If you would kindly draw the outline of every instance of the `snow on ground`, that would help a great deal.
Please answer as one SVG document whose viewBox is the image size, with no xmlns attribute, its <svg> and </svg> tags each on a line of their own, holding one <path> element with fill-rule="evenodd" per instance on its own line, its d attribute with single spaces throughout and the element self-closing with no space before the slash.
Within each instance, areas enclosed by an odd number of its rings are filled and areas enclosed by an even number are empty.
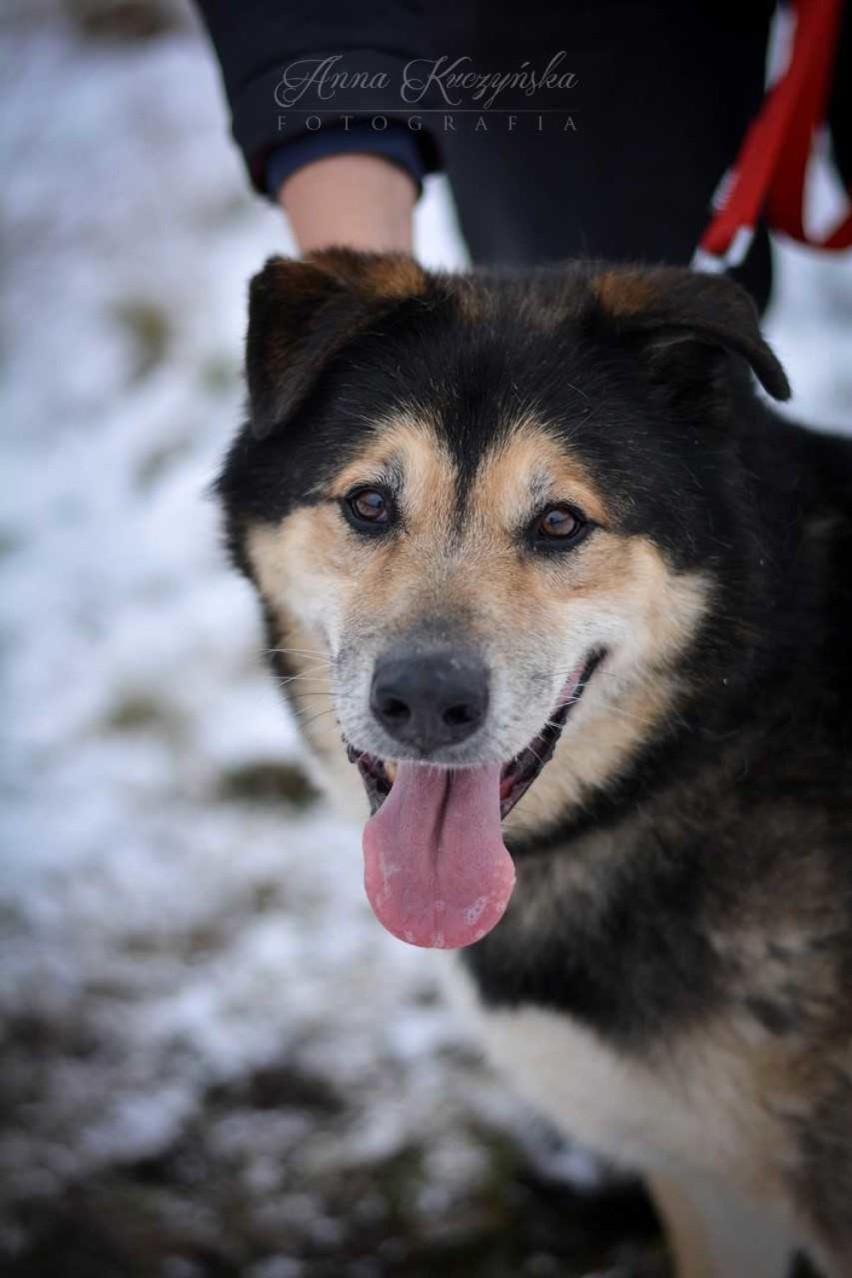
<svg viewBox="0 0 852 1278">
<path fill-rule="evenodd" d="M 632 1198 L 621 1206 L 617 1227 L 584 1224 L 588 1204 L 562 1189 L 531 1186 L 522 1156 L 530 1121 L 484 1071 L 435 993 L 434 956 L 397 944 L 373 921 L 361 889 L 358 835 L 310 791 L 295 733 L 262 666 L 260 629 L 248 588 L 226 567 L 208 486 L 242 408 L 238 373 L 246 280 L 269 253 L 291 247 L 279 215 L 249 193 L 227 130 L 214 65 L 190 17 L 163 6 L 165 31 L 131 40 L 91 22 L 95 3 L 10 5 L 0 47 L 6 102 L 0 133 L 5 163 L 2 402 L 4 499 L 0 528 L 4 700 L 0 999 L 7 1039 L 0 1090 L 8 1118 L 0 1137 L 1 1251 L 12 1274 L 282 1277 L 321 1275 L 631 1272 L 656 1272 L 654 1235 Z M 797 389 L 796 411 L 829 424 L 852 418 L 852 368 L 842 342 L 852 311 L 849 269 L 787 253 L 771 329 Z M 440 182 L 433 182 L 418 214 L 421 255 L 430 265 L 462 262 Z M 104 6 L 120 20 L 145 5 Z"/>
</svg>

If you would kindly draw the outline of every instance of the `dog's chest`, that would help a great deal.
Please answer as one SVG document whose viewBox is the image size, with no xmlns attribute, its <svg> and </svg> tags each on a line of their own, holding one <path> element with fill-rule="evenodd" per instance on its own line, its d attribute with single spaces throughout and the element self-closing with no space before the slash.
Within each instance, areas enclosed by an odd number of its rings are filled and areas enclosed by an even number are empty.
<svg viewBox="0 0 852 1278">
<path fill-rule="evenodd" d="M 749 1134 L 748 1107 L 737 1060 L 708 1046 L 676 1050 L 668 1061 L 650 1066 L 606 1044 L 598 1035 L 567 1014 L 529 1005 L 488 1007 L 479 1000 L 473 978 L 458 957 L 451 957 L 445 972 L 445 984 L 452 1002 L 462 1011 L 464 1021 L 511 1088 L 568 1135 L 622 1165 L 643 1169 L 701 1165 L 719 1171 L 736 1165 L 742 1172 L 745 1146 L 754 1144 Z"/>
</svg>

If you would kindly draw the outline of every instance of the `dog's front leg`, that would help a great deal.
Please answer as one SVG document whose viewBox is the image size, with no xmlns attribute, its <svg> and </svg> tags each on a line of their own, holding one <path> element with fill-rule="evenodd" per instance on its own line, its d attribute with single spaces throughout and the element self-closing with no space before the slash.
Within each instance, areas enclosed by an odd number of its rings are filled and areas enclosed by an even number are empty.
<svg viewBox="0 0 852 1278">
<path fill-rule="evenodd" d="M 779 1222 L 725 1186 L 699 1177 L 658 1173 L 647 1178 L 649 1188 L 667 1233 L 676 1278 L 786 1278 L 790 1271 L 795 1243 Z"/>
</svg>

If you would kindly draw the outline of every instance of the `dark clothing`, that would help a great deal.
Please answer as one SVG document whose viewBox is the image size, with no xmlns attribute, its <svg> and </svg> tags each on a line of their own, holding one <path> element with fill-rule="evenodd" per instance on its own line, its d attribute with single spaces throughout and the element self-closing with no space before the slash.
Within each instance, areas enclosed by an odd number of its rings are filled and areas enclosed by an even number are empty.
<svg viewBox="0 0 852 1278">
<path fill-rule="evenodd" d="M 623 261 L 688 264 L 709 217 L 713 193 L 738 151 L 745 130 L 763 95 L 768 28 L 773 5 L 749 0 L 734 11 L 724 4 L 609 3 L 547 6 L 525 25 L 524 55 L 542 58 L 547 50 L 564 47 L 578 76 L 574 134 L 551 131 L 509 134 L 497 129 L 487 136 L 449 135 L 442 139 L 445 165 L 451 181 L 463 233 L 477 260 L 520 264 L 583 255 Z M 741 273 L 761 305 L 769 298 L 770 274 L 768 239 L 759 235 Z M 509 22 L 488 32 L 504 51 L 514 46 Z"/>
<path fill-rule="evenodd" d="M 428 55 L 431 40 L 419 4 L 377 0 L 250 0 L 198 0 L 198 5 L 212 38 L 221 67 L 232 118 L 234 136 L 244 155 L 253 184 L 259 191 L 266 191 L 266 165 L 272 151 L 281 144 L 306 135 L 306 118 L 316 112 L 334 127 L 342 114 L 369 119 L 378 113 L 376 108 L 399 105 L 398 118 L 404 121 L 411 113 L 395 90 L 409 61 Z M 275 99 L 284 67 L 305 58 L 316 61 L 342 54 L 334 69 L 339 73 L 357 74 L 372 80 L 385 74 L 394 86 L 392 102 L 384 101 L 375 88 L 338 89 L 333 99 L 324 98 L 313 88 L 291 109 Z M 424 132 L 418 140 L 424 151 L 424 171 L 438 168 L 438 155 L 430 133 Z"/>
<path fill-rule="evenodd" d="M 699 0 L 693 5 L 677 0 L 575 0 L 559 5 L 538 0 L 519 7 L 498 1 L 488 7 L 466 0 L 434 8 L 416 3 L 275 3 L 268 0 L 199 0 L 223 69 L 236 137 L 258 190 L 279 184 L 300 163 L 336 150 L 375 150 L 411 171 L 416 180 L 440 166 L 448 173 L 464 236 L 476 263 L 526 265 L 581 255 L 686 265 L 710 216 L 712 193 L 735 156 L 763 94 L 771 0 Z M 469 56 L 474 71 L 507 74 L 527 63 L 539 73 L 563 49 L 559 72 L 574 73 L 571 87 L 507 88 L 489 105 L 469 90 L 446 92 L 434 83 L 418 102 L 406 101 L 401 90 L 416 60 Z M 762 306 L 771 286 L 768 236 L 760 232 L 739 274 Z M 328 70 L 361 77 L 348 87 L 297 83 L 309 68 L 291 69 L 282 87 L 283 67 L 308 58 L 314 67 L 335 54 L 343 54 Z"/>
<path fill-rule="evenodd" d="M 349 153 L 367 153 L 380 156 L 396 164 L 409 173 L 420 191 L 426 166 L 418 144 L 412 132 L 403 124 L 389 120 L 387 128 L 378 133 L 368 120 L 357 119 L 346 129 L 339 125 L 329 125 L 316 132 L 309 132 L 277 147 L 269 154 L 265 169 L 265 188 L 274 199 L 284 181 L 299 168 L 310 162 L 327 156 Z"/>
</svg>

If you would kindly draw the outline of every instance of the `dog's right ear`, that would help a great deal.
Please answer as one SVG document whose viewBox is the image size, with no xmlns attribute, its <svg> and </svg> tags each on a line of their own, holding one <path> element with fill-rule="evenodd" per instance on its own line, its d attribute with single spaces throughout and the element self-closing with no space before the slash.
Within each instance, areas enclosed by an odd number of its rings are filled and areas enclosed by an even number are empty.
<svg viewBox="0 0 852 1278">
<path fill-rule="evenodd" d="M 246 351 L 246 377 L 248 386 L 251 429 L 261 439 L 288 420 L 303 403 L 326 365 L 379 315 L 406 298 L 422 295 L 426 286 L 426 274 L 412 259 L 403 255 L 362 253 L 344 249 L 328 249 L 298 261 L 273 256 L 251 282 L 249 292 L 249 318 Z"/>
</svg>

